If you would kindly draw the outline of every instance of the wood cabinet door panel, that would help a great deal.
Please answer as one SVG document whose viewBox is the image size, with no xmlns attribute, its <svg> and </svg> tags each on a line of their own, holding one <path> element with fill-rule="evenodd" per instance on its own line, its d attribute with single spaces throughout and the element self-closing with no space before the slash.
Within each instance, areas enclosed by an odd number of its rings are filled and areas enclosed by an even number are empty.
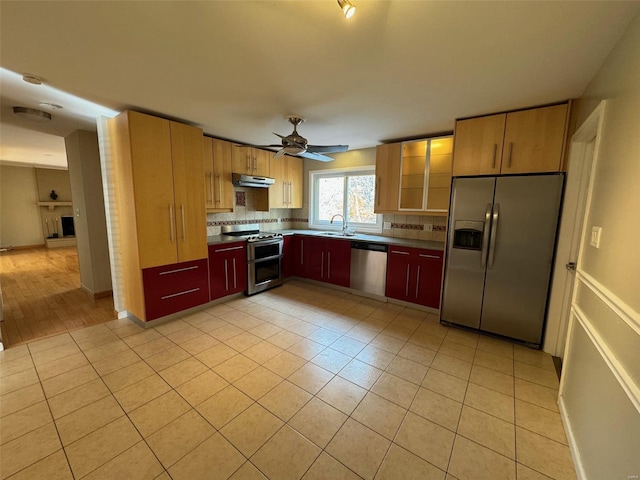
<svg viewBox="0 0 640 480">
<path fill-rule="evenodd" d="M 169 121 L 148 115 L 135 112 L 128 112 L 128 116 L 132 171 L 135 201 L 136 222 L 138 241 L 138 251 L 141 269 L 177 263 L 178 259 L 177 254 L 176 217 L 173 178 L 173 167 L 171 155 L 171 138 Z"/>
<path fill-rule="evenodd" d="M 287 157 L 289 190 L 288 197 L 288 208 L 303 208 L 303 159 L 298 157 Z"/>
<path fill-rule="evenodd" d="M 247 147 L 232 145 L 232 173 L 252 175 L 252 147 Z"/>
<path fill-rule="evenodd" d="M 285 235 L 283 238 L 283 246 L 282 269 L 283 277 L 286 278 L 295 275 L 296 267 L 296 247 L 295 236 L 291 235 Z"/>
<path fill-rule="evenodd" d="M 544 172 L 552 172 L 559 171 L 561 166 L 568 104 L 552 106 L 508 113 L 507 116 L 503 150 L 503 159 L 501 173 L 506 174 Z"/>
<path fill-rule="evenodd" d="M 506 113 L 457 121 L 455 126 L 453 168 L 453 176 L 486 175 L 499 174 L 502 160 L 503 140 L 505 128 Z"/>
<path fill-rule="evenodd" d="M 214 177 L 214 167 L 213 144 L 213 139 L 209 137 L 203 137 L 203 157 L 205 176 L 204 186 L 205 206 L 207 209 L 211 209 L 215 208 Z"/>
<path fill-rule="evenodd" d="M 231 179 L 232 167 L 232 151 L 233 145 L 229 142 L 223 140 L 213 139 L 213 181 L 214 203 L 216 209 L 229 210 L 233 210 L 234 202 L 234 196 L 233 187 Z"/>
<path fill-rule="evenodd" d="M 268 188 L 269 206 L 271 208 L 286 208 L 288 207 L 286 203 L 287 193 L 286 189 L 288 188 L 286 171 L 287 167 L 287 157 L 270 158 L 270 176 L 275 179 L 275 183 Z"/>
<path fill-rule="evenodd" d="M 253 166 L 252 175 L 256 176 L 265 177 L 270 177 L 270 160 L 274 153 L 269 151 L 253 148 L 252 150 L 253 160 Z"/>
<path fill-rule="evenodd" d="M 176 224 L 176 233 L 178 249 L 178 260 L 183 261 L 207 258 L 206 229 L 206 219 L 204 189 L 193 187 L 204 184 L 203 136 L 201 129 L 171 121 L 170 125 L 171 135 L 171 151 L 173 163 L 173 179 L 175 194 Z"/>
<path fill-rule="evenodd" d="M 398 207 L 400 178 L 400 169 L 402 150 L 402 142 L 397 143 L 380 145 L 376 147 L 376 184 L 374 210 L 376 213 L 397 211 Z"/>
</svg>

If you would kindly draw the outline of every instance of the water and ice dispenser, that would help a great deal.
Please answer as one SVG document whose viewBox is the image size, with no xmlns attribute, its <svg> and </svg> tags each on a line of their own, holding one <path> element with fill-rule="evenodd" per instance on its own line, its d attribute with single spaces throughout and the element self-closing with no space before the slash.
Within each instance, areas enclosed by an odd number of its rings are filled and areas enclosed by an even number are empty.
<svg viewBox="0 0 640 480">
<path fill-rule="evenodd" d="M 472 250 L 476 250 L 480 251 L 482 248 L 482 240 L 484 227 L 484 223 L 480 221 L 456 220 L 454 226 L 453 248 Z"/>
</svg>

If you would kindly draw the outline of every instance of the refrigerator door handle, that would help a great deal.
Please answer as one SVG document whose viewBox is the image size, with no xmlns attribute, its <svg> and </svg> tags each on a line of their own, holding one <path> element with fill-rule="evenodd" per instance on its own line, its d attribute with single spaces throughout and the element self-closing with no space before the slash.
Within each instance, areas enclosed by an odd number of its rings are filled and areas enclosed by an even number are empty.
<svg viewBox="0 0 640 480">
<path fill-rule="evenodd" d="M 481 256 L 481 264 L 482 270 L 486 268 L 488 250 L 489 242 L 489 237 L 491 217 L 491 204 L 487 204 L 485 213 L 484 228 L 482 243 Z"/>
<path fill-rule="evenodd" d="M 500 204 L 496 203 L 493 210 L 491 231 L 489 243 L 488 268 L 490 269 L 493 267 L 495 252 L 498 225 L 500 209 Z"/>
</svg>

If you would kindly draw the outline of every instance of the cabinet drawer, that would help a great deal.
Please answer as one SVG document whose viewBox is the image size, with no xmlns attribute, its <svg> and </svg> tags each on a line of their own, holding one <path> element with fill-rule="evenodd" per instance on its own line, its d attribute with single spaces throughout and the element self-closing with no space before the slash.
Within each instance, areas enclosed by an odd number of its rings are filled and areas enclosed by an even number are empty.
<svg viewBox="0 0 640 480">
<path fill-rule="evenodd" d="M 151 268 L 143 269 L 143 283 L 144 287 L 146 316 L 148 321 L 209 302 L 208 267 L 206 258 L 198 260 Z"/>
</svg>

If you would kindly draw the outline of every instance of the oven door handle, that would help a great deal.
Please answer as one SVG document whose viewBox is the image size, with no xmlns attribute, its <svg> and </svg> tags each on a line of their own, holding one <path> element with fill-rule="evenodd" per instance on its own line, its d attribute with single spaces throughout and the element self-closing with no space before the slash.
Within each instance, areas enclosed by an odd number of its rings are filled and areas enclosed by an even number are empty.
<svg viewBox="0 0 640 480">
<path fill-rule="evenodd" d="M 251 241 L 250 240 L 249 245 L 256 246 L 272 245 L 273 244 L 283 243 L 283 239 L 280 237 L 276 238 L 256 241 Z"/>
</svg>

